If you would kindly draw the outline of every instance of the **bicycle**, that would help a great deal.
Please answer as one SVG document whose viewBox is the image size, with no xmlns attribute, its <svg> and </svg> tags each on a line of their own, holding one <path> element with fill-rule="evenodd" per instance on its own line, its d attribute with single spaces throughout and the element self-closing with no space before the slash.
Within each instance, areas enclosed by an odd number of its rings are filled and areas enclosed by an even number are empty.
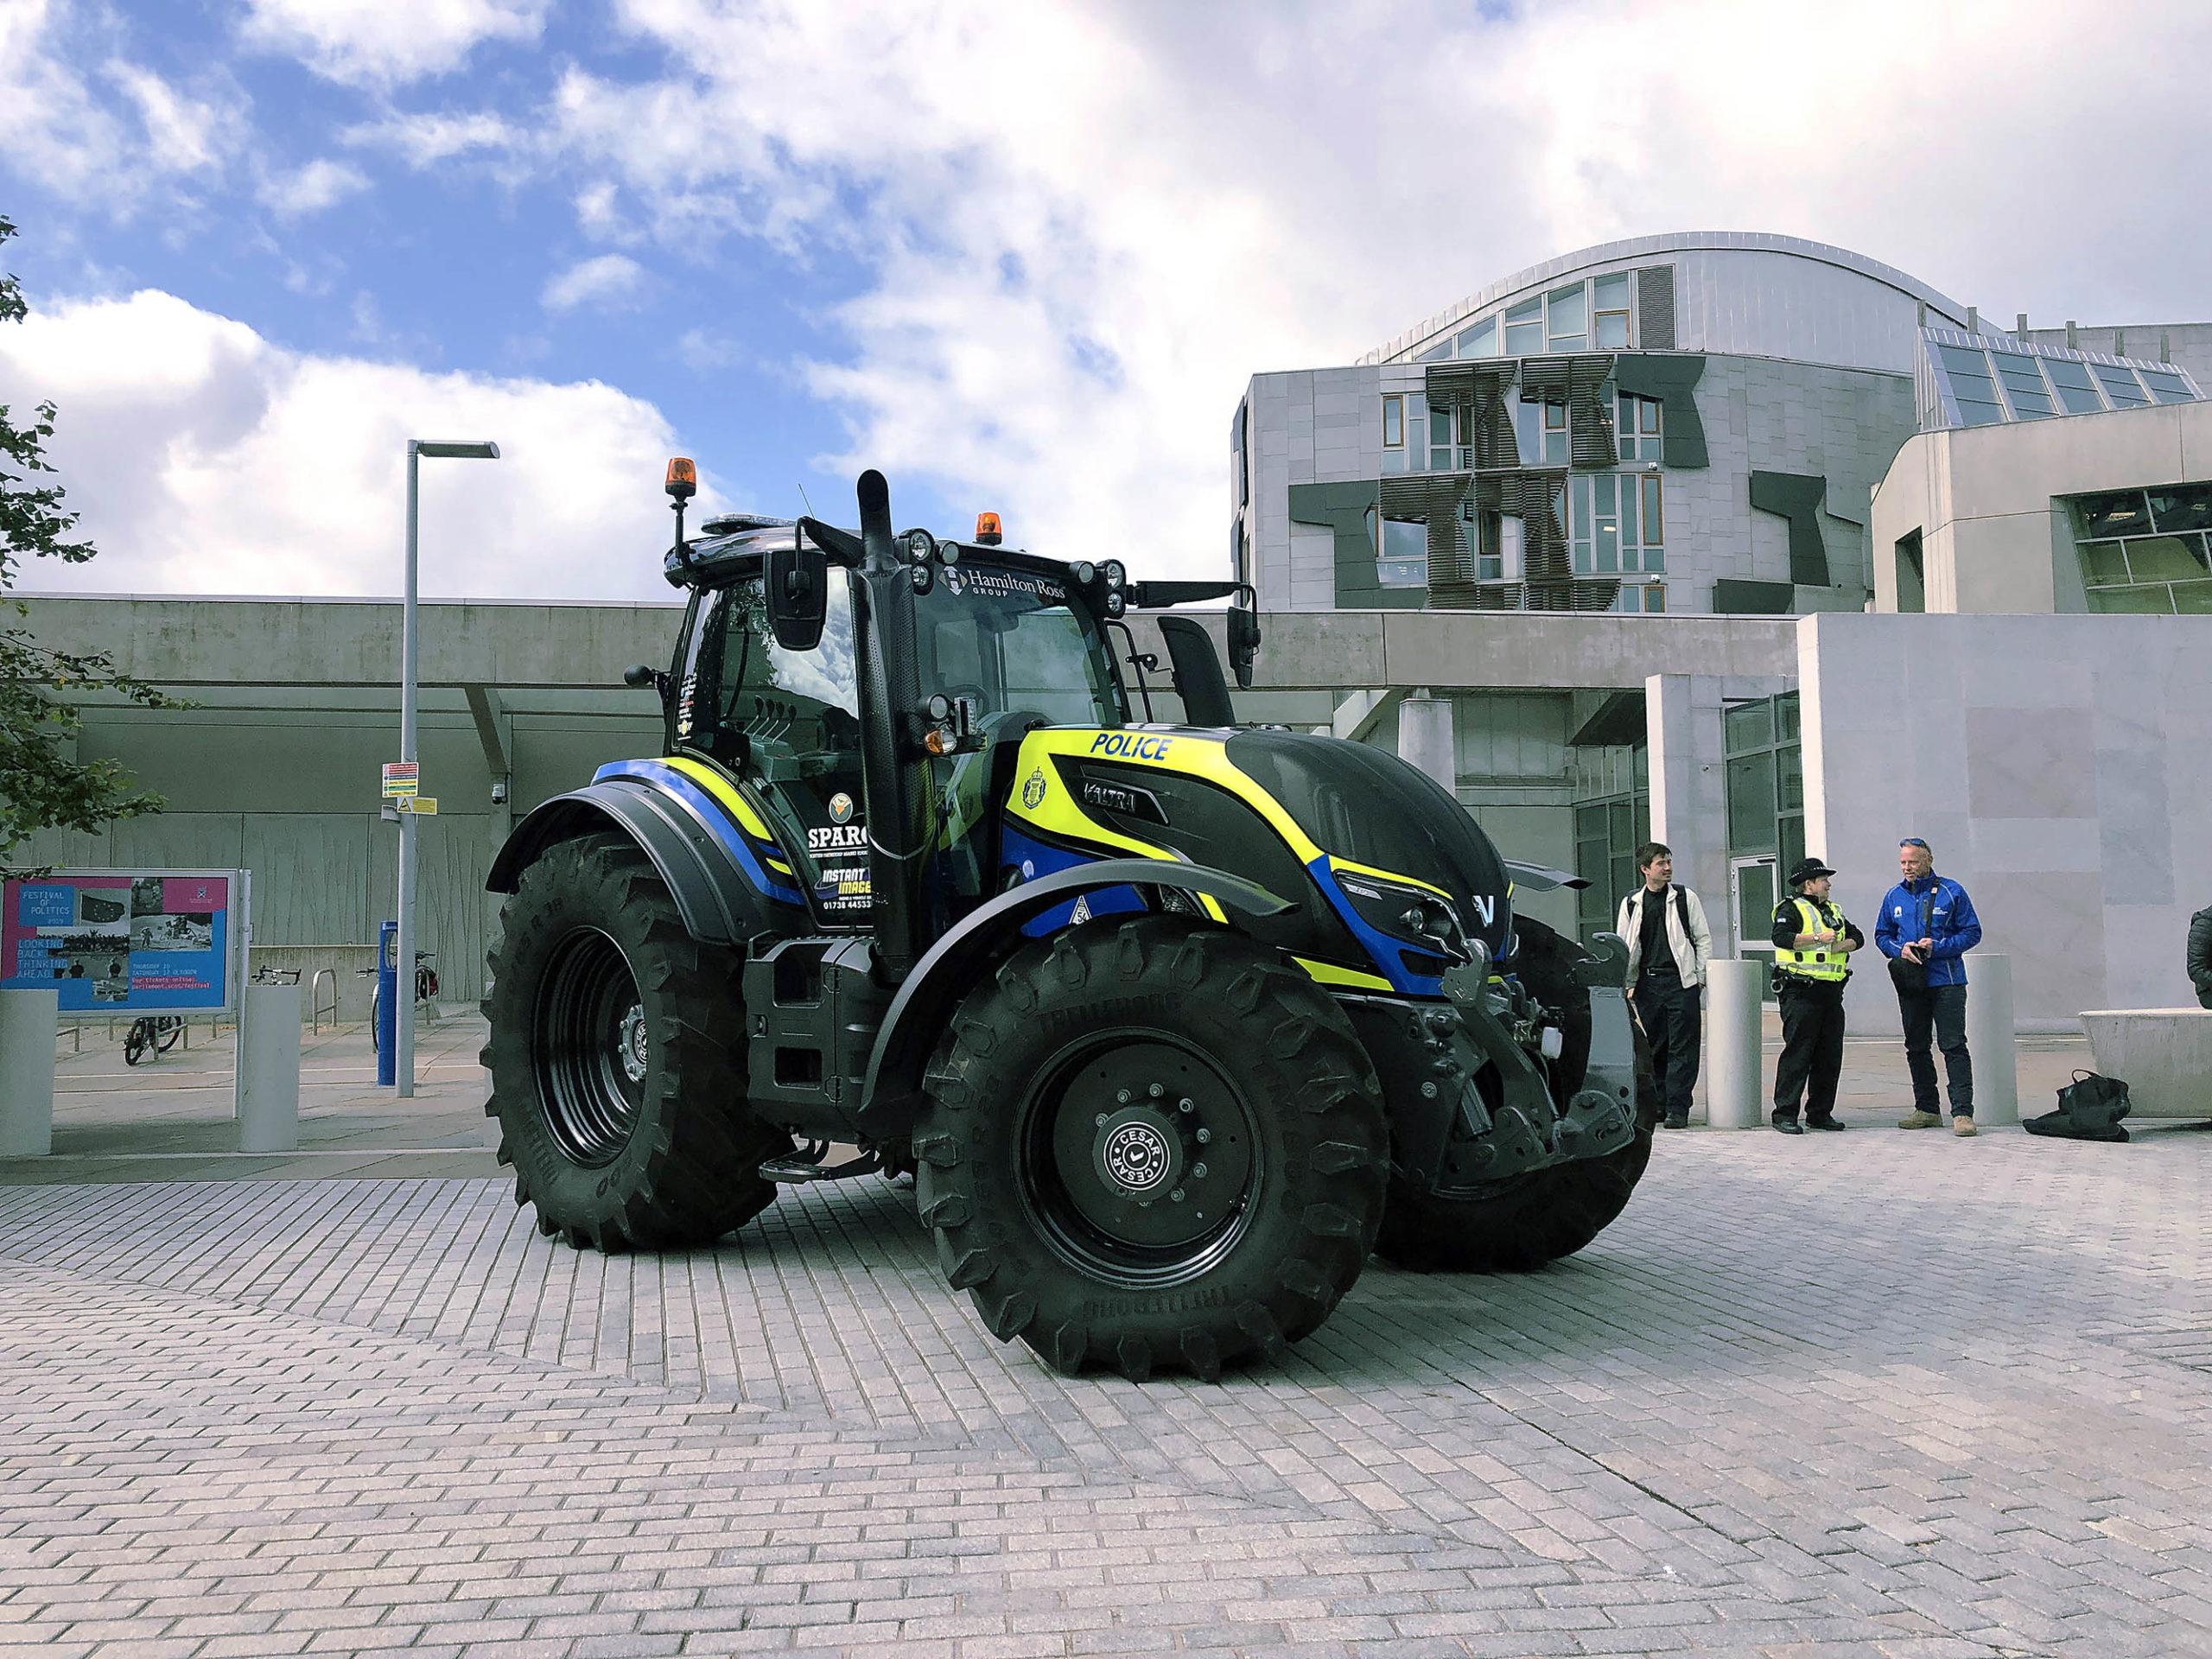
<svg viewBox="0 0 2212 1659">
<path fill-rule="evenodd" d="M 132 1021 L 124 1041 L 124 1056 L 127 1065 L 135 1066 L 149 1053 L 156 1055 L 168 1052 L 181 1038 L 184 1027 L 183 1018 L 170 1016 L 141 1016 Z"/>
<path fill-rule="evenodd" d="M 417 1009 L 426 1011 L 433 1020 L 436 1016 L 435 1000 L 441 982 L 434 966 L 435 957 L 434 952 L 418 951 L 415 953 L 415 1001 Z M 373 1052 L 380 1051 L 381 975 L 377 975 L 377 982 L 372 992 L 370 1029 Z M 362 972 L 375 973 L 372 969 Z"/>
</svg>

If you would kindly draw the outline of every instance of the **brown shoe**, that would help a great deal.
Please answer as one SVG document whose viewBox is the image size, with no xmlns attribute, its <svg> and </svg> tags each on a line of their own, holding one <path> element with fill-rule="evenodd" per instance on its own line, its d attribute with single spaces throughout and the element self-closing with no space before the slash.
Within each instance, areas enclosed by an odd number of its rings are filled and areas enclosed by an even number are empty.
<svg viewBox="0 0 2212 1659">
<path fill-rule="evenodd" d="M 1974 1122 L 1971 1117 L 1961 1116 L 1953 1117 L 1951 1128 L 1955 1136 L 1961 1138 L 1974 1137 L 1978 1133 Z"/>
<path fill-rule="evenodd" d="M 1938 1115 L 1916 1109 L 1909 1113 L 1898 1122 L 1897 1128 L 1904 1129 L 1922 1129 L 1941 1126 L 1942 1119 Z"/>
</svg>

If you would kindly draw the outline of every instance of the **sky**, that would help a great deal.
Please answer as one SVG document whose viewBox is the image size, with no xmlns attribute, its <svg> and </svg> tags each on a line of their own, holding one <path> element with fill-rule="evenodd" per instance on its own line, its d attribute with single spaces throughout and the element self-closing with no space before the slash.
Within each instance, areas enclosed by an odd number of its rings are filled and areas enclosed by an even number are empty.
<svg viewBox="0 0 2212 1659">
<path fill-rule="evenodd" d="M 1065 558 L 1122 556 L 1139 575 L 1226 575 L 1230 421 L 1254 372 L 1346 363 L 1499 276 L 1567 251 L 1633 234 L 1694 229 L 1779 232 L 1854 248 L 1999 318 L 2143 323 L 2212 321 L 2212 226 L 2198 210 L 2212 63 L 2212 6 L 2152 1 L 1796 4 L 1773 0 L 1453 4 L 1431 0 L 0 0 L 0 211 L 20 232 L 0 252 L 34 309 L 0 334 L 0 404 L 60 406 L 51 455 L 100 557 L 24 573 L 27 590 L 287 594 L 397 591 L 407 437 L 493 438 L 502 460 L 424 463 L 422 590 L 429 596 L 657 600 L 671 521 L 660 484 L 669 454 L 697 460 L 703 505 L 853 521 L 855 474 L 885 471 L 898 524 L 964 536 L 980 509 L 1004 514 L 1010 542 Z"/>
</svg>

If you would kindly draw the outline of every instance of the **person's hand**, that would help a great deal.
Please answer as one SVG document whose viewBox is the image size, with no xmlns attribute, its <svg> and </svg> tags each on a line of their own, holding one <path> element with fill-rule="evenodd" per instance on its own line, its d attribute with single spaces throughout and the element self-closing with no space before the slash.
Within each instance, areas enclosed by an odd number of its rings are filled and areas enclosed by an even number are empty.
<svg viewBox="0 0 2212 1659">
<path fill-rule="evenodd" d="M 1923 938 L 1916 942 L 1916 946 L 1924 956 L 1932 951 L 1932 938 Z"/>
<path fill-rule="evenodd" d="M 1817 942 L 1825 944 L 1834 944 L 1838 939 L 1839 936 L 1834 929 L 1823 929 L 1815 937 Z"/>
<path fill-rule="evenodd" d="M 1921 948 L 1919 944 L 1913 943 L 1906 943 L 1901 945 L 1899 953 L 1901 957 L 1908 962 L 1916 963 L 1922 961 L 1922 957 L 1917 954 Z"/>
</svg>

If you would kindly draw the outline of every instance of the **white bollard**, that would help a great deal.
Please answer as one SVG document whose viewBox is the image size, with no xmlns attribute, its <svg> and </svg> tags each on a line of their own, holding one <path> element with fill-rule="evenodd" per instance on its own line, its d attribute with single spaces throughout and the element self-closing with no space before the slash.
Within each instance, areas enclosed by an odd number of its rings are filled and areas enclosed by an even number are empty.
<svg viewBox="0 0 2212 1659">
<path fill-rule="evenodd" d="M 1968 978 L 1966 1026 L 1974 1084 L 1974 1116 L 1978 1127 L 2014 1125 L 2020 1122 L 2012 972 L 2008 956 L 1975 951 L 1965 957 Z M 1942 1057 L 1935 1055 L 1940 1076 Z"/>
<path fill-rule="evenodd" d="M 45 1157 L 51 1154 L 55 1075 L 55 1046 L 58 1026 L 58 992 L 51 988 L 0 990 L 0 1158 Z"/>
<path fill-rule="evenodd" d="M 300 1080 L 301 995 L 298 985 L 247 985 L 238 1034 L 236 1108 L 240 1152 L 289 1151 L 298 1146 L 298 1110 Z"/>
<path fill-rule="evenodd" d="M 1705 1014 L 1707 1123 L 1715 1128 L 1751 1128 L 1764 1126 L 1767 1115 L 1762 1078 L 1762 991 L 1769 964 L 1757 959 L 1722 959 L 1709 961 Z"/>
</svg>

